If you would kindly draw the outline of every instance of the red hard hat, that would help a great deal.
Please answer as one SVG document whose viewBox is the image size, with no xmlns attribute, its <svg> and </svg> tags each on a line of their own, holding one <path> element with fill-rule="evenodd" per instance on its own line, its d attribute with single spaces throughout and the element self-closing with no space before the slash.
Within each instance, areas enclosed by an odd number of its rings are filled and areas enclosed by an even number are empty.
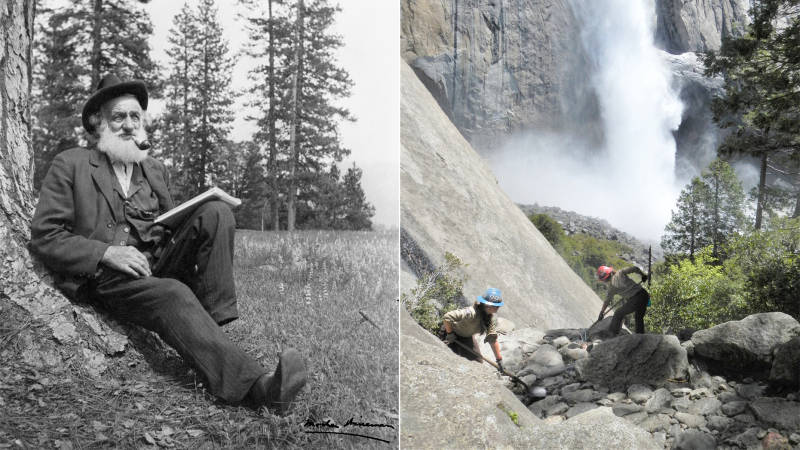
<svg viewBox="0 0 800 450">
<path fill-rule="evenodd" d="M 605 281 L 611 274 L 613 270 L 613 267 L 605 266 L 601 266 L 597 269 L 596 278 L 599 281 Z"/>
</svg>

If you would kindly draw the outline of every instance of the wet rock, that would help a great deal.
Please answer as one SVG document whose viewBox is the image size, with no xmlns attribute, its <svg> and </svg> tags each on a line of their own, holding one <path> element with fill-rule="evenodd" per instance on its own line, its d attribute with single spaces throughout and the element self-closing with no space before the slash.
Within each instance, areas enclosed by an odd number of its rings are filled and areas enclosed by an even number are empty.
<svg viewBox="0 0 800 450">
<path fill-rule="evenodd" d="M 769 369 L 772 362 L 772 352 L 777 347 L 800 335 L 800 323 L 789 315 L 778 312 L 751 315 L 740 321 L 727 322 L 708 329 L 695 332 L 692 337 L 695 350 L 698 354 L 709 358 L 722 364 L 725 368 L 744 372 L 752 370 Z"/>
<path fill-rule="evenodd" d="M 644 407 L 646 412 L 650 413 L 654 413 L 671 405 L 673 398 L 669 391 L 663 388 L 655 391 L 652 395 L 650 399 L 645 403 Z"/>
<path fill-rule="evenodd" d="M 628 397 L 632 400 L 637 403 L 644 403 L 652 397 L 653 391 L 647 386 L 639 384 L 634 384 L 629 387 L 627 391 Z"/>
<path fill-rule="evenodd" d="M 675 417 L 679 422 L 686 425 L 691 428 L 698 428 L 698 429 L 707 425 L 706 421 L 703 417 L 698 415 L 679 412 L 675 412 Z"/>
<path fill-rule="evenodd" d="M 717 440 L 712 435 L 690 428 L 679 434 L 676 437 L 673 449 L 676 450 L 702 450 L 715 449 L 717 445 Z"/>
<path fill-rule="evenodd" d="M 753 400 L 749 405 L 758 420 L 772 427 L 783 430 L 800 430 L 800 403 L 788 401 L 781 398 L 772 398 L 764 397 Z"/>
</svg>

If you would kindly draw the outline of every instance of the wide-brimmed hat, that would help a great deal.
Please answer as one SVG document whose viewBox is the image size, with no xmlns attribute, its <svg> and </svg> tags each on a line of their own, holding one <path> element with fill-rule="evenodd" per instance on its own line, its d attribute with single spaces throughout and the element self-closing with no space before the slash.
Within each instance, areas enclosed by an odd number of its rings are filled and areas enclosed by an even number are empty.
<svg viewBox="0 0 800 450">
<path fill-rule="evenodd" d="M 495 306 L 499 307 L 504 305 L 501 294 L 500 290 L 496 288 L 488 288 L 483 295 L 477 297 L 477 300 L 481 303 L 486 304 L 490 306 Z"/>
<path fill-rule="evenodd" d="M 91 115 L 97 112 L 103 104 L 112 99 L 125 95 L 134 95 L 137 99 L 142 109 L 146 111 L 148 103 L 148 94 L 145 82 L 138 80 L 123 82 L 116 76 L 112 74 L 105 77 L 98 83 L 97 89 L 86 102 L 83 108 L 82 115 L 82 119 L 83 127 L 90 133 L 94 133 L 95 127 L 91 123 L 89 119 Z"/>
</svg>

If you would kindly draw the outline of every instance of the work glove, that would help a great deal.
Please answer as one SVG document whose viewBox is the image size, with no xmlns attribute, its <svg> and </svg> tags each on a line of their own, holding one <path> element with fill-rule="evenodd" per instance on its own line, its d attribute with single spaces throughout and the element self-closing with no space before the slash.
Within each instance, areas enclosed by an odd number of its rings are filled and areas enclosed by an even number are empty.
<svg viewBox="0 0 800 450">
<path fill-rule="evenodd" d="M 449 344 L 453 343 L 456 339 L 456 335 L 454 332 L 446 335 L 445 342 Z"/>
<path fill-rule="evenodd" d="M 502 359 L 498 359 L 497 361 L 498 369 L 502 374 L 503 372 L 504 374 L 505 370 Z"/>
<path fill-rule="evenodd" d="M 644 283 L 648 280 L 648 275 L 643 275 L 641 279 L 641 282 Z"/>
<path fill-rule="evenodd" d="M 601 312 L 598 317 L 597 322 L 599 322 L 603 320 L 604 318 L 604 314 Z"/>
</svg>

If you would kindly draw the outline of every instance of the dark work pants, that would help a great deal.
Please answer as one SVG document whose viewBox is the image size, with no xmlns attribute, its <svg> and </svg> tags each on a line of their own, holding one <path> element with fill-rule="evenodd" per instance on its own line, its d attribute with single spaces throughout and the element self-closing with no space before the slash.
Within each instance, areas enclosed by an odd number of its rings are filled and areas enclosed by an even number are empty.
<svg viewBox="0 0 800 450">
<path fill-rule="evenodd" d="M 447 345 L 455 352 L 455 353 L 469 360 L 484 363 L 482 358 L 471 353 L 454 342 Z M 474 351 L 477 355 L 481 355 L 480 347 L 474 336 L 461 336 L 456 333 L 456 340 Z"/>
<path fill-rule="evenodd" d="M 240 403 L 254 382 L 267 371 L 230 339 L 219 326 L 237 318 L 238 314 L 232 269 L 235 222 L 229 207 L 224 202 L 214 201 L 200 206 L 181 228 L 175 232 L 159 259 L 153 266 L 153 276 L 136 278 L 108 268 L 95 280 L 86 286 L 85 294 L 89 300 L 105 308 L 113 317 L 131 322 L 156 333 L 188 362 L 203 374 L 213 395 L 233 404 Z"/>
<path fill-rule="evenodd" d="M 613 336 L 618 335 L 621 329 L 622 323 L 625 316 L 631 313 L 635 313 L 635 329 L 637 334 L 644 334 L 645 330 L 644 323 L 644 317 L 646 313 L 647 305 L 650 296 L 644 288 L 641 291 L 626 301 L 624 305 L 617 309 L 614 314 L 609 329 Z"/>
</svg>

